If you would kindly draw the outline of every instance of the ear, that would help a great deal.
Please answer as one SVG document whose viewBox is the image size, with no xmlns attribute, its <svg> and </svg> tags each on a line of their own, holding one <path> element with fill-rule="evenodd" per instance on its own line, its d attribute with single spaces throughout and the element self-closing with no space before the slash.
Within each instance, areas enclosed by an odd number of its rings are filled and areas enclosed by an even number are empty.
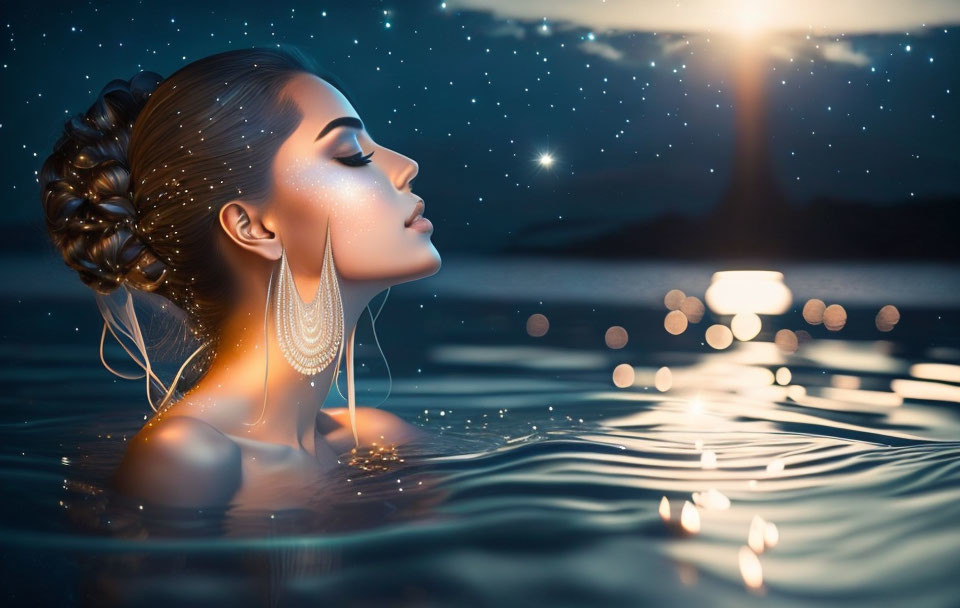
<svg viewBox="0 0 960 608">
<path fill-rule="evenodd" d="M 272 222 L 263 217 L 259 208 L 243 201 L 235 200 L 227 203 L 221 207 L 219 214 L 219 221 L 224 231 L 233 242 L 245 249 L 272 261 L 280 259 L 281 255 L 281 244 L 272 228 Z"/>
</svg>

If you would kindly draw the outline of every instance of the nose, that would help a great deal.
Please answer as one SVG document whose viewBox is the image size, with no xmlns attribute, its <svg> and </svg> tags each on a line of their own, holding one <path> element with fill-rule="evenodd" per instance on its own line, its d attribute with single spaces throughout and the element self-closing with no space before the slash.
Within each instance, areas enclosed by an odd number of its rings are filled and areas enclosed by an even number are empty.
<svg viewBox="0 0 960 608">
<path fill-rule="evenodd" d="M 417 175 L 419 170 L 419 166 L 417 162 L 399 153 L 393 152 L 397 159 L 394 174 L 395 187 L 400 190 L 411 189 L 413 180 Z"/>
</svg>

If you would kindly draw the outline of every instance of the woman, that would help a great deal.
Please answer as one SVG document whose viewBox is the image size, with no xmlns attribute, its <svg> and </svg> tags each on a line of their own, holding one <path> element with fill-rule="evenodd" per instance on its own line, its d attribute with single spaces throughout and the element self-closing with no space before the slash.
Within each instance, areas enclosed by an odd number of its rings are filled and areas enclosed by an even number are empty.
<svg viewBox="0 0 960 608">
<path fill-rule="evenodd" d="M 430 239 L 433 227 L 422 215 L 425 203 L 411 190 L 418 163 L 373 141 L 343 88 L 295 49 L 233 50 L 194 61 L 165 79 L 149 71 L 109 83 L 85 115 L 70 119 L 39 176 L 49 235 L 67 263 L 100 295 L 124 286 L 164 296 L 186 312 L 191 333 L 204 344 L 192 360 L 193 383 L 182 397 L 164 404 L 131 441 L 115 480 L 122 493 L 169 506 L 203 507 L 234 504 L 274 506 L 281 487 L 307 483 L 338 463 L 337 456 L 359 445 L 397 445 L 417 438 L 420 431 L 392 414 L 373 408 L 353 408 L 353 335 L 360 314 L 375 295 L 393 285 L 436 274 L 442 262 Z M 319 409 L 336 376 L 341 352 L 346 351 L 350 408 Z"/>
</svg>

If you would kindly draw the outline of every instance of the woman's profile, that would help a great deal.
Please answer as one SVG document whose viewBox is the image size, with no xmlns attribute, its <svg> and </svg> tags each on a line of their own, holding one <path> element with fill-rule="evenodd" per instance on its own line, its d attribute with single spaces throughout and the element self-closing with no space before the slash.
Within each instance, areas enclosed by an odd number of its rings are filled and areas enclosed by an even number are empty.
<svg viewBox="0 0 960 608">
<path fill-rule="evenodd" d="M 420 430 L 383 410 L 353 406 L 353 336 L 359 317 L 374 296 L 394 285 L 437 273 L 442 261 L 430 238 L 433 227 L 422 215 L 425 203 L 411 189 L 418 163 L 373 141 L 342 85 L 294 48 L 233 50 L 193 61 L 165 79 L 151 71 L 108 83 L 87 113 L 70 119 L 39 175 L 49 236 L 67 264 L 99 295 L 128 288 L 163 296 L 185 312 L 189 331 L 202 345 L 189 359 L 188 388 L 178 399 L 166 399 L 131 441 L 114 480 L 122 493 L 169 506 L 268 505 L 283 485 L 303 483 L 336 465 L 338 456 L 358 445 L 402 444 L 418 437 Z M 320 410 L 338 371 L 341 354 L 346 360 L 350 407 Z"/>
</svg>

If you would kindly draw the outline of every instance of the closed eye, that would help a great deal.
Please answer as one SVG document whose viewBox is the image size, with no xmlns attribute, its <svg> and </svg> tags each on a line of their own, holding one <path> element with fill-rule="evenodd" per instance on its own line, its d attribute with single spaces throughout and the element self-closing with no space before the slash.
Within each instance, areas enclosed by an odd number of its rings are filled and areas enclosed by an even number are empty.
<svg viewBox="0 0 960 608">
<path fill-rule="evenodd" d="M 372 162 L 369 158 L 375 153 L 372 150 L 368 155 L 364 156 L 362 151 L 349 156 L 343 157 L 335 157 L 335 159 L 344 164 L 350 166 L 354 166 L 356 167 L 363 166 Z"/>
</svg>

